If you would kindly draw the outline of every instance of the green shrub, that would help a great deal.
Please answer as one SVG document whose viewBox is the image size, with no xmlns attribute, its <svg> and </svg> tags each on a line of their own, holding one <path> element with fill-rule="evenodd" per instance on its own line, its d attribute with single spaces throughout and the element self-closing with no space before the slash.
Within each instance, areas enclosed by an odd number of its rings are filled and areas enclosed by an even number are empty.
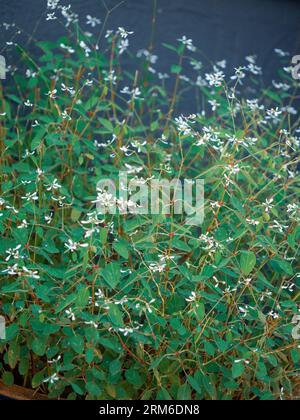
<svg viewBox="0 0 300 420">
<path fill-rule="evenodd" d="M 296 339 L 293 318 L 299 311 L 298 273 L 299 225 L 299 155 L 299 119 L 292 108 L 299 85 L 286 70 L 280 70 L 281 82 L 268 89 L 262 87 L 260 72 L 252 57 L 231 77 L 222 75 L 224 62 L 205 70 L 196 60 L 192 42 L 184 38 L 174 47 L 166 45 L 178 57 L 171 69 L 172 79 L 155 73 L 156 59 L 149 51 L 140 53 L 136 73 L 123 71 L 121 57 L 128 34 L 120 30 L 109 34 L 97 50 L 93 37 L 88 37 L 76 27 L 76 36 L 37 44 L 42 52 L 37 62 L 17 44 L 16 48 L 22 63 L 0 90 L 0 151 L 1 179 L 0 202 L 1 312 L 7 322 L 6 339 L 0 341 L 2 379 L 7 385 L 14 382 L 49 392 L 50 397 L 116 399 L 266 399 L 293 398 L 299 369 L 299 343 Z M 150 177 L 205 179 L 205 221 L 200 227 L 187 225 L 183 215 L 98 215 L 96 211 L 97 183 L 103 177 L 117 178 L 121 169 L 149 181 Z M 190 98 L 195 93 L 203 112 L 180 118 L 176 109 L 188 89 Z M 197 84 L 183 74 L 190 62 L 198 76 Z"/>
</svg>

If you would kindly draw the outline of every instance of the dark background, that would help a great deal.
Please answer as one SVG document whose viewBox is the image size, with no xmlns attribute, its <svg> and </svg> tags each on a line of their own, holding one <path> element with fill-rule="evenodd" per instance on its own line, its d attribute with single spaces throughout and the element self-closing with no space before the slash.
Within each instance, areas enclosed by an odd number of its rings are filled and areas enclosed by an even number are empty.
<svg viewBox="0 0 300 420">
<path fill-rule="evenodd" d="M 258 64 L 264 67 L 264 78 L 267 83 L 271 82 L 275 71 L 278 67 L 278 60 L 274 52 L 274 48 L 280 48 L 291 53 L 291 55 L 300 54 L 300 0 L 157 0 L 157 15 L 154 52 L 160 57 L 156 69 L 163 72 L 168 72 L 176 57 L 160 45 L 164 42 L 174 44 L 177 38 L 185 35 L 193 39 L 195 45 L 200 49 L 202 56 L 214 61 L 227 59 L 229 70 L 245 63 L 244 56 L 255 53 L 258 57 Z M 41 40 L 54 39 L 65 31 L 58 21 L 45 22 L 46 0 L 0 0 L 0 22 L 14 22 L 28 34 L 34 34 L 34 39 Z M 134 36 L 130 37 L 131 45 L 133 51 L 148 47 L 150 43 L 154 0 L 125 0 L 122 4 L 115 8 L 110 15 L 106 25 L 106 29 L 115 29 L 119 26 L 123 26 L 127 29 L 135 32 Z M 61 0 L 60 4 L 71 4 L 74 12 L 78 13 L 80 22 L 86 30 L 90 30 L 91 26 L 86 26 L 86 15 L 90 14 L 104 21 L 107 9 L 111 9 L 118 5 L 121 0 L 94 0 Z M 4 54 L 3 49 L 8 36 L 7 31 L 0 30 L 0 53 Z M 133 66 L 131 62 L 127 59 L 127 67 Z M 97 27 L 98 32 L 102 27 Z"/>
</svg>

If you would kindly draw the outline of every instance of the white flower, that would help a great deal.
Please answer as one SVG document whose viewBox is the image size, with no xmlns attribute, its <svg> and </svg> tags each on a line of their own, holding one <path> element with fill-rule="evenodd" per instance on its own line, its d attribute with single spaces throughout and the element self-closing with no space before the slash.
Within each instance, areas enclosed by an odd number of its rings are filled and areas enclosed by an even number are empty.
<svg viewBox="0 0 300 420">
<path fill-rule="evenodd" d="M 122 39 L 119 44 L 118 46 L 119 50 L 119 54 L 121 55 L 127 50 L 129 46 L 129 42 L 128 39 Z"/>
<path fill-rule="evenodd" d="M 28 226 L 28 224 L 26 220 L 24 219 L 20 225 L 19 224 L 18 229 L 21 229 L 29 227 Z"/>
<path fill-rule="evenodd" d="M 67 247 L 67 252 L 72 252 L 72 253 L 78 250 L 78 248 L 86 248 L 90 245 L 86 243 L 81 244 L 77 242 L 73 242 L 70 238 L 65 245 L 66 249 Z"/>
<path fill-rule="evenodd" d="M 300 218 L 300 206 L 295 203 L 291 204 L 288 204 L 287 208 L 287 212 L 289 216 L 289 217 L 294 218 L 297 220 Z"/>
<path fill-rule="evenodd" d="M 46 184 L 45 186 L 47 190 L 48 191 L 52 191 L 57 190 L 61 188 L 62 188 L 60 184 L 59 184 L 57 179 L 55 178 L 53 182 L 49 185 L 47 186 Z"/>
<path fill-rule="evenodd" d="M 104 294 L 102 290 L 100 289 L 98 289 L 95 293 L 95 297 L 98 299 L 103 299 L 105 295 Z"/>
<path fill-rule="evenodd" d="M 280 49 L 277 48 L 274 50 L 276 54 L 280 57 L 286 57 L 290 55 L 290 53 L 288 52 L 286 52 Z"/>
<path fill-rule="evenodd" d="M 47 13 L 46 21 L 55 20 L 58 18 L 55 16 L 55 12 L 51 12 L 53 13 Z"/>
<path fill-rule="evenodd" d="M 152 263 L 149 265 L 149 269 L 154 273 L 158 273 L 156 272 L 160 273 L 164 272 L 166 267 L 166 264 L 158 263 Z"/>
<path fill-rule="evenodd" d="M 48 364 L 51 364 L 49 365 L 57 363 L 62 359 L 62 357 L 60 354 L 56 359 L 50 360 L 49 359 Z"/>
<path fill-rule="evenodd" d="M 212 100 L 208 100 L 208 102 L 211 106 L 212 107 L 212 111 L 215 112 L 220 105 L 221 104 L 216 101 L 218 100 L 213 99 Z"/>
<path fill-rule="evenodd" d="M 224 80 L 225 76 L 222 71 L 218 71 L 212 74 L 207 74 L 205 75 L 206 79 L 208 82 L 210 86 L 220 87 L 222 84 Z"/>
<path fill-rule="evenodd" d="M 27 149 L 25 151 L 25 155 L 23 155 L 23 157 L 24 159 L 28 157 L 33 156 L 35 153 L 35 151 L 31 152 Z"/>
<path fill-rule="evenodd" d="M 16 248 L 13 249 L 11 248 L 6 251 L 6 255 L 7 253 L 8 255 L 5 260 L 7 263 L 11 258 L 15 259 L 19 259 L 20 258 L 20 254 L 19 251 L 21 247 L 20 243 Z"/>
<path fill-rule="evenodd" d="M 131 35 L 135 33 L 133 32 L 126 31 L 123 27 L 119 27 L 117 33 L 118 34 L 122 37 L 121 38 L 125 39 L 129 36 L 127 35 Z"/>
<path fill-rule="evenodd" d="M 263 205 L 265 208 L 265 212 L 267 213 L 271 212 L 270 211 L 274 206 L 272 204 L 274 200 L 273 198 L 269 198 L 271 199 L 266 199 L 265 203 L 263 203 Z"/>
<path fill-rule="evenodd" d="M 189 39 L 185 36 L 184 36 L 181 38 L 177 40 L 187 47 L 187 49 L 193 52 L 196 51 L 196 47 L 193 44 L 193 40 L 191 39 Z"/>
<path fill-rule="evenodd" d="M 279 314 L 272 310 L 267 314 L 275 320 L 279 318 Z"/>
<path fill-rule="evenodd" d="M 96 227 L 88 229 L 87 229 L 84 236 L 85 239 L 88 239 L 92 237 L 94 233 L 98 233 L 101 231 L 97 228 Z"/>
<path fill-rule="evenodd" d="M 249 309 L 248 311 L 248 306 L 244 307 L 246 308 L 240 307 L 239 308 L 240 312 L 241 312 L 243 317 L 246 317 L 248 315 Z"/>
<path fill-rule="evenodd" d="M 270 120 L 275 124 L 281 121 L 279 117 L 281 116 L 282 112 L 278 107 L 274 108 L 273 108 L 266 111 L 266 120 Z"/>
<path fill-rule="evenodd" d="M 89 48 L 88 45 L 83 41 L 82 40 L 79 44 L 79 45 L 85 52 L 86 57 L 90 57 L 89 56 L 91 52 L 90 46 Z"/>
<path fill-rule="evenodd" d="M 100 325 L 93 321 L 86 321 L 85 324 L 88 325 L 92 326 L 96 329 L 98 329 L 99 326 Z"/>
<path fill-rule="evenodd" d="M 57 92 L 57 89 L 53 89 L 55 90 L 50 91 L 45 95 L 50 97 L 49 98 L 53 100 L 56 99 L 56 96 L 55 96 Z"/>
<path fill-rule="evenodd" d="M 71 47 L 66 45 L 63 43 L 61 43 L 60 46 L 61 48 L 67 50 L 65 51 L 69 51 L 67 52 L 71 54 L 75 53 L 75 52 L 74 48 Z"/>
<path fill-rule="evenodd" d="M 249 285 L 250 285 L 253 279 L 251 278 L 247 278 L 244 280 L 244 284 L 248 286 Z"/>
<path fill-rule="evenodd" d="M 27 193 L 25 196 L 21 197 L 23 199 L 27 201 L 38 201 L 38 199 L 37 192 L 33 192 L 35 193 Z"/>
<path fill-rule="evenodd" d="M 93 27 L 97 27 L 96 26 L 101 24 L 101 20 L 95 17 L 90 16 L 92 15 L 88 15 L 86 16 L 87 22 L 86 20 L 87 25 L 89 25 Z"/>
<path fill-rule="evenodd" d="M 104 208 L 105 209 L 109 209 L 114 208 L 117 202 L 117 199 L 111 194 L 105 191 L 100 190 L 97 194 L 97 199 L 91 202 L 97 204 L 97 206 L 100 206 Z"/>
<path fill-rule="evenodd" d="M 128 302 L 128 299 L 126 295 L 124 297 L 119 300 L 116 300 L 115 303 L 117 305 L 123 305 Z"/>
<path fill-rule="evenodd" d="M 28 269 L 25 266 L 22 268 L 23 272 L 22 274 L 26 277 L 29 277 L 37 280 L 41 278 L 40 277 L 38 271 L 36 271 Z"/>
<path fill-rule="evenodd" d="M 70 121 L 72 120 L 71 116 L 66 112 L 68 111 L 63 111 L 61 115 L 63 119 Z"/>
<path fill-rule="evenodd" d="M 124 336 L 128 336 L 126 335 L 131 334 L 135 331 L 131 328 L 125 327 L 127 328 L 119 328 L 119 332 L 123 333 Z"/>
<path fill-rule="evenodd" d="M 273 80 L 272 83 L 275 88 L 279 90 L 288 91 L 291 87 L 291 86 L 285 83 L 279 82 L 277 84 L 277 82 Z"/>
<path fill-rule="evenodd" d="M 66 314 L 69 319 L 74 322 L 75 320 L 76 322 L 76 318 L 75 315 L 72 310 L 71 307 L 70 309 L 65 311 Z"/>
<path fill-rule="evenodd" d="M 47 0 L 47 8 L 51 10 L 55 10 L 57 7 L 60 0 Z"/>
<path fill-rule="evenodd" d="M 19 265 L 15 264 L 12 266 L 8 266 L 7 269 L 3 270 L 2 273 L 5 273 L 13 276 L 18 275 L 19 271 L 18 266 Z"/>
<path fill-rule="evenodd" d="M 185 299 L 186 301 L 192 303 L 190 302 L 195 302 L 197 300 L 197 296 L 195 292 L 193 291 L 189 297 Z"/>
<path fill-rule="evenodd" d="M 38 167 L 36 171 L 37 175 L 37 179 L 40 180 L 40 179 L 44 173 L 44 171 L 39 168 Z"/>
<path fill-rule="evenodd" d="M 72 87 L 67 87 L 63 82 L 61 85 L 61 89 L 64 93 L 65 91 L 69 93 L 70 93 L 71 96 L 74 96 L 75 94 L 76 93 L 74 88 Z"/>
<path fill-rule="evenodd" d="M 235 80 L 241 84 L 242 84 L 242 78 L 243 80 L 246 76 L 245 71 L 244 73 L 245 68 L 243 67 L 239 67 L 235 69 L 235 75 L 231 76 L 231 79 L 234 80 Z"/>
<path fill-rule="evenodd" d="M 115 74 L 115 70 L 113 70 L 111 71 L 105 75 L 104 80 L 113 83 L 111 84 L 116 84 L 117 80 L 117 76 Z"/>
<path fill-rule="evenodd" d="M 269 227 L 277 230 L 282 234 L 284 233 L 287 228 L 288 230 L 288 226 L 284 225 L 280 223 L 276 220 L 273 221 L 274 225 L 272 225 Z"/>
<path fill-rule="evenodd" d="M 52 221 L 52 217 L 47 215 L 45 217 L 45 222 L 49 225 Z"/>
<path fill-rule="evenodd" d="M 29 100 L 29 98 L 25 103 L 24 101 L 24 106 L 29 107 L 33 107 L 33 105 Z"/>
<path fill-rule="evenodd" d="M 192 116 L 186 117 L 182 116 L 175 118 L 175 122 L 177 126 L 180 133 L 184 135 L 190 135 L 192 132 L 193 131 L 189 124 L 193 124 L 196 116 L 194 115 L 190 115 Z"/>
<path fill-rule="evenodd" d="M 260 222 L 256 220 L 248 218 L 246 220 L 248 224 L 254 226 L 258 226 Z"/>
<path fill-rule="evenodd" d="M 43 381 L 43 383 L 50 383 L 52 386 L 55 382 L 59 381 L 59 377 L 56 373 L 54 374 L 48 378 Z"/>
<path fill-rule="evenodd" d="M 262 68 L 258 66 L 253 64 L 254 63 L 250 63 L 247 67 L 247 70 L 251 72 L 252 74 L 257 75 L 262 75 Z"/>
</svg>

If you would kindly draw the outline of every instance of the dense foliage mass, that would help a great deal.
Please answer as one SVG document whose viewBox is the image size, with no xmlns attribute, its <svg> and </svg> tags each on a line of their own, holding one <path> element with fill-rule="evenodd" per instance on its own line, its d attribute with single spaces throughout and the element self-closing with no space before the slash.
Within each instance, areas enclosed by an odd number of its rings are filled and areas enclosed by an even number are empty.
<svg viewBox="0 0 300 420">
<path fill-rule="evenodd" d="M 243 66 L 230 74 L 224 61 L 209 67 L 195 59 L 197 52 L 191 40 L 183 37 L 176 46 L 164 45 L 173 51 L 177 64 L 172 66 L 168 75 L 159 73 L 157 58 L 150 50 L 141 51 L 135 59 L 128 50 L 128 41 L 133 35 L 121 28 L 107 33 L 99 42 L 76 26 L 76 35 L 38 44 L 41 54 L 36 61 L 19 45 L 13 45 L 20 58 L 19 69 L 10 68 L 7 81 L 0 87 L 0 233 L 0 293 L 1 313 L 6 319 L 6 340 L 0 340 L 0 370 L 5 384 L 17 383 L 49 393 L 50 397 L 114 399 L 289 399 L 297 397 L 297 375 L 299 371 L 299 343 L 296 324 L 299 313 L 299 171 L 299 118 L 294 104 L 299 94 L 299 83 L 292 78 L 284 52 L 278 50 L 280 72 L 271 89 L 263 88 L 260 68 L 253 57 L 247 57 Z M 104 177 L 116 179 L 121 170 L 147 184 L 151 178 L 205 179 L 205 221 L 200 227 L 185 224 L 185 215 L 97 214 L 95 200 L 116 200 L 97 191 L 97 182 Z M 176 110 L 186 90 L 197 95 L 199 110 L 190 116 L 179 116 Z M 128 54 L 138 66 L 134 74 L 121 70 L 122 55 Z M 184 69 L 192 64 L 196 79 L 184 76 Z M 129 205 L 117 199 L 118 208 Z M 99 24 L 89 16 L 90 26 Z"/>
</svg>

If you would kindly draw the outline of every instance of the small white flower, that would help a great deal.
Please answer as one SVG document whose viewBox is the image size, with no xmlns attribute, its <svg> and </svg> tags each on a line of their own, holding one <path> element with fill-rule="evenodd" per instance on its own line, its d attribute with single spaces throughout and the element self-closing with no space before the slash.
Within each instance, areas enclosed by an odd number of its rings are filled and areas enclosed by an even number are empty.
<svg viewBox="0 0 300 420">
<path fill-rule="evenodd" d="M 35 193 L 27 193 L 25 196 L 21 197 L 23 199 L 29 202 L 30 201 L 38 201 L 38 199 L 37 192 L 33 192 Z"/>
<path fill-rule="evenodd" d="M 127 50 L 129 46 L 129 42 L 128 39 L 122 39 L 119 44 L 118 46 L 119 50 L 119 54 L 121 55 Z"/>
<path fill-rule="evenodd" d="M 248 286 L 249 285 L 250 285 L 253 279 L 251 278 L 247 278 L 244 280 L 244 284 Z"/>
<path fill-rule="evenodd" d="M 72 120 L 71 116 L 66 112 L 68 111 L 63 111 L 61 115 L 64 120 L 70 121 Z"/>
<path fill-rule="evenodd" d="M 19 224 L 18 229 L 23 229 L 28 227 L 28 222 L 24 219 L 20 225 Z"/>
<path fill-rule="evenodd" d="M 54 191 L 59 189 L 62 188 L 60 184 L 59 184 L 57 179 L 55 178 L 53 182 L 49 185 L 45 185 L 47 191 Z"/>
<path fill-rule="evenodd" d="M 29 98 L 25 103 L 24 101 L 24 106 L 29 107 L 33 107 L 33 105 L 30 101 Z"/>
<path fill-rule="evenodd" d="M 51 12 L 53 13 L 47 13 L 46 21 L 56 20 L 58 18 L 55 16 L 55 12 Z"/>
<path fill-rule="evenodd" d="M 81 244 L 77 242 L 73 242 L 70 238 L 66 244 L 65 242 L 65 247 L 67 248 L 67 252 L 72 252 L 72 253 L 78 250 L 78 248 L 86 248 L 90 245 L 86 243 Z"/>
<path fill-rule="evenodd" d="M 269 198 L 271 199 L 266 199 L 265 203 L 263 203 L 263 205 L 265 208 L 265 212 L 267 213 L 271 212 L 269 211 L 275 206 L 272 204 L 274 200 L 273 198 Z"/>
<path fill-rule="evenodd" d="M 43 381 L 43 383 L 50 383 L 52 386 L 55 382 L 59 381 L 59 377 L 56 373 L 54 374 L 48 378 Z"/>
<path fill-rule="evenodd" d="M 74 322 L 75 320 L 76 322 L 76 318 L 75 315 L 72 310 L 71 308 L 65 311 L 65 312 L 67 316 L 70 320 Z"/>
<path fill-rule="evenodd" d="M 95 17 L 90 16 L 92 15 L 87 15 L 86 18 L 87 20 L 86 21 L 87 25 L 89 25 L 94 28 L 95 26 L 96 28 L 96 26 L 101 24 L 101 20 Z"/>
<path fill-rule="evenodd" d="M 57 89 L 53 89 L 55 90 L 49 91 L 46 95 L 46 96 L 50 96 L 48 97 L 53 100 L 57 98 L 56 97 Z"/>
<path fill-rule="evenodd" d="M 193 52 L 196 51 L 196 47 L 193 44 L 193 40 L 191 39 L 189 39 L 185 36 L 184 36 L 181 38 L 177 40 L 187 47 L 187 49 Z"/>
<path fill-rule="evenodd" d="M 275 320 L 279 318 L 279 314 L 272 310 L 273 311 L 271 311 L 267 314 Z"/>
<path fill-rule="evenodd" d="M 8 274 L 13 276 L 18 275 L 19 271 L 18 266 L 19 265 L 15 264 L 12 266 L 8 266 L 7 269 L 3 270 L 2 273 Z"/>
<path fill-rule="evenodd" d="M 20 254 L 19 251 L 21 247 L 20 243 L 16 248 L 11 248 L 6 251 L 6 255 L 7 253 L 8 255 L 5 260 L 7 262 L 12 258 L 17 260 L 18 259 L 20 258 Z"/>
<path fill-rule="evenodd" d="M 38 271 L 36 271 L 28 269 L 24 266 L 22 269 L 23 273 L 22 273 L 25 277 L 29 277 L 37 280 L 41 278 L 40 277 Z"/>
<path fill-rule="evenodd" d="M 197 300 L 197 296 L 195 292 L 194 291 L 190 293 L 192 294 L 187 298 L 185 300 L 190 303 L 195 302 Z"/>
<path fill-rule="evenodd" d="M 134 32 L 130 32 L 125 30 L 123 27 L 119 27 L 117 32 L 121 37 L 121 38 L 125 39 L 129 36 L 127 35 L 130 35 L 134 34 Z"/>
<path fill-rule="evenodd" d="M 125 337 L 134 332 L 135 331 L 131 328 L 125 327 L 127 328 L 119 328 L 119 332 L 123 333 L 123 334 Z"/>
<path fill-rule="evenodd" d="M 149 265 L 149 269 L 154 273 L 161 273 L 165 271 L 166 265 L 167 264 L 156 263 L 152 263 Z"/>
<path fill-rule="evenodd" d="M 261 223 L 258 221 L 253 219 L 247 218 L 246 220 L 248 224 L 253 226 L 257 226 Z"/>
<path fill-rule="evenodd" d="M 276 220 L 274 220 L 274 224 L 269 227 L 279 231 L 282 235 L 286 230 L 287 228 L 288 230 L 288 226 L 284 225 L 280 223 Z"/>
<path fill-rule="evenodd" d="M 206 74 L 205 76 L 210 86 L 220 87 L 222 84 L 225 78 L 225 76 L 222 71 L 218 71 L 212 74 Z"/>
</svg>

